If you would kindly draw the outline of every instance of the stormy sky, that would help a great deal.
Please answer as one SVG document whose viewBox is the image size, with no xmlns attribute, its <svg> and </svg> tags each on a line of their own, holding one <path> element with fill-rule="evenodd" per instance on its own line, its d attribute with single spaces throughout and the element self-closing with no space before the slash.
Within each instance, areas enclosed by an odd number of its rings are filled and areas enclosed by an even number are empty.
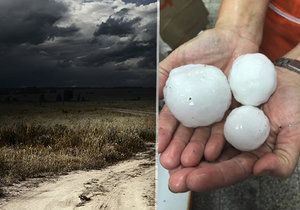
<svg viewBox="0 0 300 210">
<path fill-rule="evenodd" d="M 154 87 L 156 79 L 155 67 L 156 63 L 156 38 L 157 6 L 155 0 L 0 0 L 0 88 L 19 87 L 60 87 L 65 86 L 92 87 L 108 87 L 133 86 Z"/>
</svg>

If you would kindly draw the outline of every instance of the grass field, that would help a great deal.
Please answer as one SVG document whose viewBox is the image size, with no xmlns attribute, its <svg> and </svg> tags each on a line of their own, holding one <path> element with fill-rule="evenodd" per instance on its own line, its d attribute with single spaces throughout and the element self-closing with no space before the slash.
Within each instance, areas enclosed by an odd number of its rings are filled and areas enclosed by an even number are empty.
<svg viewBox="0 0 300 210">
<path fill-rule="evenodd" d="M 130 157 L 137 152 L 145 150 L 145 142 L 155 142 L 155 114 L 146 114 L 122 113 L 102 108 L 122 108 L 134 110 L 142 110 L 151 112 L 155 112 L 155 98 L 147 100 L 119 100 L 79 102 L 55 103 L 43 103 L 42 105 L 35 103 L 0 103 L 0 185 L 7 185 L 28 178 L 60 174 L 74 170 L 78 170 L 99 169 L 105 166 Z"/>
</svg>

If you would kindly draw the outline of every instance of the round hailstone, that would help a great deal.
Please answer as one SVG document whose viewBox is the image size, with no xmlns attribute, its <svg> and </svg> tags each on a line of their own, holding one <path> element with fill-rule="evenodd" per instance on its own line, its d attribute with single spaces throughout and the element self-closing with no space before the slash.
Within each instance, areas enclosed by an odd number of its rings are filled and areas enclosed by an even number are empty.
<svg viewBox="0 0 300 210">
<path fill-rule="evenodd" d="M 238 57 L 234 62 L 231 70 L 229 76 L 229 81 L 231 89 L 233 93 L 234 98 L 242 104 L 247 105 L 257 106 L 267 101 L 272 94 L 275 90 L 277 85 L 276 74 L 275 68 L 272 62 L 264 55 L 259 53 L 253 54 L 246 54 Z"/>
<path fill-rule="evenodd" d="M 261 109 L 251 106 L 241 106 L 241 107 L 234 109 L 229 115 L 226 120 L 224 127 L 224 134 L 227 141 L 233 146 L 237 149 L 243 151 L 249 151 L 254 150 L 261 146 L 265 141 L 269 135 L 270 129 L 270 124 L 268 119 Z"/>
<path fill-rule="evenodd" d="M 213 66 L 198 64 L 191 64 L 176 68 L 171 71 L 168 79 L 164 88 L 164 96 L 166 104 L 174 116 L 186 127 L 193 127 L 206 126 L 223 119 L 224 114 L 231 104 L 231 91 L 226 77 L 221 70 Z"/>
</svg>

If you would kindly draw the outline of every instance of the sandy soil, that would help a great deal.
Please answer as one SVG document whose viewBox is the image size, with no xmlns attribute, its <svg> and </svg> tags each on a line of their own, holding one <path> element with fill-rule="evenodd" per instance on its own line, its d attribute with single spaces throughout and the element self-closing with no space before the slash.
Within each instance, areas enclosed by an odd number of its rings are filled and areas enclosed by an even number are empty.
<svg viewBox="0 0 300 210">
<path fill-rule="evenodd" d="M 39 181 L 33 179 L 24 184 L 8 187 L 6 191 L 12 190 L 16 191 L 19 195 L 8 199 L 8 201 L 0 200 L 0 209 L 7 210 L 43 209 L 47 210 L 58 209 L 64 210 L 71 209 L 94 209 L 117 210 L 154 210 L 155 184 L 155 164 L 153 151 L 149 151 L 145 153 L 140 153 L 131 159 L 106 168 L 102 170 L 84 171 L 78 171 L 59 177 L 55 180 L 51 179 L 39 184 L 35 183 Z M 32 185 L 38 185 L 38 187 L 32 187 Z M 29 188 L 25 186 L 30 186 Z"/>
</svg>

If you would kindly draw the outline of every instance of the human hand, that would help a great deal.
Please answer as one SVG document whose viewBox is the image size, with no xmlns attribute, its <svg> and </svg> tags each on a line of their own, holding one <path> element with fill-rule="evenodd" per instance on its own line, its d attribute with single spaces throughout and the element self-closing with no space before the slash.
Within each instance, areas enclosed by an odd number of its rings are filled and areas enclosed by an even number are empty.
<svg viewBox="0 0 300 210">
<path fill-rule="evenodd" d="M 261 107 L 270 120 L 271 130 L 269 137 L 263 145 L 255 151 L 247 152 L 240 152 L 229 145 L 223 151 L 217 161 L 212 163 L 204 161 L 200 163 L 197 167 L 188 167 L 186 168 L 181 166 L 170 172 L 169 186 L 172 191 L 177 192 L 182 192 L 190 190 L 195 191 L 206 191 L 230 185 L 247 178 L 253 174 L 258 175 L 265 174 L 282 177 L 289 177 L 293 172 L 299 159 L 300 149 L 300 75 L 285 69 L 278 68 L 278 85 L 276 90 L 267 103 Z"/>
<path fill-rule="evenodd" d="M 161 153 L 161 165 L 168 169 L 173 169 L 181 165 L 185 167 L 190 167 L 197 166 L 204 154 L 206 160 L 213 161 L 218 157 L 224 145 L 225 141 L 223 134 L 223 123 L 217 123 L 211 127 L 201 127 L 194 129 L 186 127 L 180 124 L 170 112 L 166 105 L 160 113 L 159 122 L 158 145 L 158 152 Z M 161 99 L 163 96 L 162 91 L 169 74 L 173 68 L 187 64 L 198 63 L 213 65 L 219 67 L 227 74 L 235 58 L 242 54 L 258 52 L 258 44 L 246 37 L 241 36 L 237 31 L 217 28 L 201 32 L 197 37 L 181 46 L 159 64 L 159 69 L 160 85 L 159 90 Z"/>
</svg>

